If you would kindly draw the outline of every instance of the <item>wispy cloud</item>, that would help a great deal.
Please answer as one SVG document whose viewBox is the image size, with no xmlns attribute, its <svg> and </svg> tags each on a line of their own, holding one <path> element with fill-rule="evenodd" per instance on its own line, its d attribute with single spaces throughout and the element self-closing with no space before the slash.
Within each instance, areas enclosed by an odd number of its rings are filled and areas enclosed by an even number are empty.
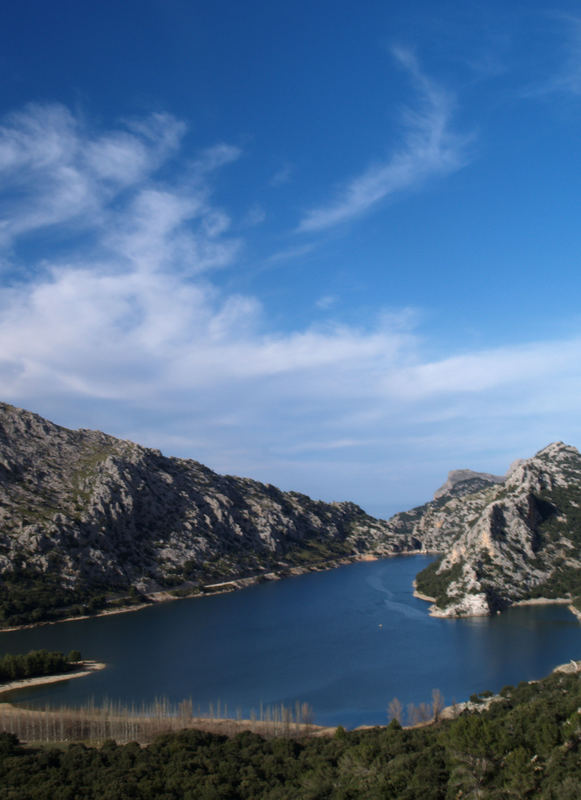
<svg viewBox="0 0 581 800">
<path fill-rule="evenodd" d="M 81 248 L 74 235 L 78 210 L 61 200 L 62 211 L 51 222 L 71 245 L 14 279 L 0 293 L 0 381 L 3 399 L 52 416 L 51 407 L 59 410 L 58 422 L 68 423 L 71 418 L 88 427 L 107 409 L 102 428 L 173 449 L 179 441 L 200 448 L 181 452 L 231 472 L 245 473 L 332 498 L 383 496 L 389 477 L 395 493 L 406 471 L 392 465 L 414 453 L 422 460 L 449 458 L 447 469 L 466 463 L 494 472 L 496 464 L 469 462 L 461 443 L 478 441 L 483 449 L 496 435 L 507 458 L 525 454 L 547 438 L 570 438 L 571 431 L 581 433 L 577 401 L 581 395 L 580 338 L 469 352 L 448 352 L 435 359 L 423 337 L 417 312 L 407 309 L 374 314 L 363 325 L 309 322 L 292 330 L 279 328 L 255 296 L 222 291 L 213 279 L 213 268 L 235 263 L 239 243 L 230 233 L 228 213 L 212 203 L 212 170 L 230 162 L 237 154 L 223 149 L 197 158 L 209 168 L 191 184 L 156 180 L 155 165 L 175 155 L 176 141 L 166 144 L 150 133 L 91 132 L 61 107 L 48 113 L 29 110 L 3 124 L 2 168 L 8 177 L 3 195 L 7 231 L 0 257 L 10 272 L 12 243 L 26 232 L 42 229 L 47 220 L 28 216 L 28 209 L 42 208 L 55 175 L 70 167 L 85 190 L 84 215 L 85 236 Z M 20 163 L 24 169 L 22 195 L 14 203 L 15 182 Z M 114 172 L 122 151 L 127 162 L 118 177 Z M 330 306 L 330 294 L 319 305 Z"/>
<path fill-rule="evenodd" d="M 123 190 L 144 181 L 178 147 L 185 126 L 169 115 L 156 114 L 123 130 L 101 133 L 88 133 L 82 122 L 61 105 L 32 105 L 7 117 L 0 129 L 0 177 L 2 184 L 0 242 L 6 245 L 16 237 L 44 228 L 69 223 L 94 225 L 104 206 Z"/>
<path fill-rule="evenodd" d="M 265 209 L 260 204 L 254 204 L 248 211 L 242 221 L 243 227 L 254 227 L 262 224 L 266 220 L 267 216 Z"/>
<path fill-rule="evenodd" d="M 290 164 L 285 164 L 274 173 L 270 180 L 270 185 L 274 187 L 280 186 L 286 184 L 291 180 L 293 169 Z"/>
<path fill-rule="evenodd" d="M 519 97 L 527 99 L 549 98 L 554 95 L 581 95 L 581 17 L 556 11 L 549 11 L 542 15 L 542 40 L 535 46 L 543 57 L 536 60 L 534 67 L 519 91 Z"/>
<path fill-rule="evenodd" d="M 450 129 L 453 104 L 451 95 L 432 81 L 422 72 L 415 57 L 410 51 L 398 47 L 392 50 L 397 61 L 408 72 L 418 95 L 417 103 L 404 112 L 403 121 L 406 130 L 403 146 L 386 161 L 373 164 L 362 173 L 351 180 L 332 202 L 308 211 L 301 221 L 298 228 L 301 233 L 321 230 L 346 222 L 366 212 L 390 195 L 416 186 L 432 176 L 448 174 L 461 168 L 467 162 L 466 151 L 467 139 Z"/>
<path fill-rule="evenodd" d="M 338 301 L 337 295 L 327 294 L 322 296 L 317 300 L 315 304 L 318 309 L 323 310 L 327 310 L 334 306 Z"/>
<path fill-rule="evenodd" d="M 559 15 L 558 20 L 565 30 L 565 41 L 562 47 L 562 61 L 560 66 L 553 75 L 539 82 L 535 87 L 531 87 L 528 92 L 529 95 L 537 95 L 559 93 L 581 95 L 581 18 Z"/>
<path fill-rule="evenodd" d="M 242 151 L 236 146 L 230 145 L 226 143 L 220 143 L 204 150 L 193 164 L 194 169 L 200 173 L 206 175 L 211 172 L 239 159 Z"/>
<path fill-rule="evenodd" d="M 574 363 L 581 357 L 581 339 L 573 338 L 564 341 L 536 342 L 531 344 L 506 346 L 465 354 L 451 356 L 438 361 L 420 363 L 401 370 L 392 388 L 407 398 L 419 397 L 484 395 L 489 392 L 501 391 L 507 388 L 526 385 L 537 374 L 542 374 L 545 381 L 559 380 L 559 376 L 568 375 L 574 379 Z M 539 388 L 534 393 L 537 400 L 542 392 Z M 522 409 L 522 399 L 518 406 Z M 508 408 L 506 413 L 514 413 Z M 581 376 L 578 383 L 581 389 Z M 550 393 L 555 388 L 553 383 Z"/>
<path fill-rule="evenodd" d="M 269 256 L 265 260 L 267 264 L 273 264 L 298 259 L 312 252 L 317 246 L 313 243 L 302 245 L 300 245 L 283 249 L 276 252 Z"/>
</svg>

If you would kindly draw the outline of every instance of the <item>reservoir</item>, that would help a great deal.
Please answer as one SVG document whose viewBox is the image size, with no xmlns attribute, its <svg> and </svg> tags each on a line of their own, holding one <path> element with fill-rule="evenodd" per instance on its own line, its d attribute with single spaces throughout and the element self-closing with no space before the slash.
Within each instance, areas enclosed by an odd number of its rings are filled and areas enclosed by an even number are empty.
<svg viewBox="0 0 581 800">
<path fill-rule="evenodd" d="M 581 657 L 581 625 L 564 605 L 516 607 L 494 617 L 453 620 L 430 618 L 427 603 L 412 596 L 412 578 L 432 560 L 426 556 L 403 556 L 372 562 L 362 562 L 331 570 L 263 584 L 229 594 L 165 603 L 135 612 L 0 634 L 0 654 L 25 652 L 31 649 L 80 650 L 84 657 L 106 662 L 108 668 L 85 678 L 13 693 L 12 702 L 80 705 L 92 698 L 98 703 L 106 699 L 140 705 L 165 696 L 174 703 L 190 697 L 195 706 L 207 711 L 210 703 L 228 707 L 232 717 L 239 708 L 244 717 L 262 705 L 302 702 L 312 705 L 315 723 L 326 725 L 386 724 L 386 708 L 394 696 L 404 705 L 430 701 L 433 688 L 442 691 L 446 704 L 467 699 L 472 693 L 543 677 L 556 665 Z"/>
</svg>

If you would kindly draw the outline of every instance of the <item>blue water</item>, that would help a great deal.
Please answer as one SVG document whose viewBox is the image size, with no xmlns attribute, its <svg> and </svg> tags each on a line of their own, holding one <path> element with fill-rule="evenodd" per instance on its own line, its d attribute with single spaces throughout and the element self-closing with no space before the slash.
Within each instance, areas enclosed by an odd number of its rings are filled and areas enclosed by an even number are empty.
<svg viewBox="0 0 581 800">
<path fill-rule="evenodd" d="M 235 593 L 156 605 L 138 612 L 0 634 L 0 652 L 25 652 L 31 649 L 81 650 L 83 656 L 107 662 L 107 669 L 90 677 L 17 693 L 13 698 L 28 702 L 80 704 L 91 698 L 119 700 L 139 704 L 164 696 L 176 702 L 189 697 L 203 709 L 220 700 L 234 714 L 239 707 L 244 715 L 261 704 L 307 702 L 313 707 L 316 723 L 351 727 L 361 724 L 384 724 L 388 702 L 396 695 L 403 704 L 430 701 L 433 687 L 440 689 L 448 703 L 467 699 L 471 693 L 542 677 L 556 665 L 581 656 L 581 626 L 564 606 L 519 607 L 492 618 L 445 620 L 428 617 L 428 604 L 413 597 L 411 584 L 416 573 L 429 563 L 429 557 L 417 556 L 354 564 L 333 570 L 260 585 Z"/>
</svg>

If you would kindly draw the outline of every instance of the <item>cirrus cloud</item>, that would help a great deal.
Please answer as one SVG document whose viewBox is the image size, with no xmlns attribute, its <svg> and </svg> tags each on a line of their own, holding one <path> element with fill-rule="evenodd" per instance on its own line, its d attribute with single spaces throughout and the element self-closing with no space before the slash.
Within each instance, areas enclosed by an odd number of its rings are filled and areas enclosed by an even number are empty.
<svg viewBox="0 0 581 800">
<path fill-rule="evenodd" d="M 489 461 L 470 464 L 488 471 L 545 443 L 545 437 L 562 438 L 580 430 L 576 411 L 581 390 L 579 338 L 433 355 L 435 344 L 426 340 L 420 317 L 411 310 L 378 312 L 357 326 L 333 317 L 327 295 L 325 324 L 313 321 L 290 329 L 275 325 L 257 296 L 224 290 L 215 279 L 217 267 L 236 267 L 243 243 L 230 234 L 230 215 L 213 201 L 213 174 L 241 156 L 239 149 L 222 143 L 189 159 L 172 182 L 157 171 L 178 155 L 183 127 L 179 121 L 158 116 L 118 130 L 95 133 L 63 107 L 31 107 L 5 120 L 0 130 L 0 172 L 5 178 L 1 198 L 5 214 L 1 255 L 7 275 L 0 299 L 0 381 L 3 399 L 47 415 L 93 427 L 102 418 L 108 431 L 203 460 L 215 468 L 254 476 L 329 498 L 354 498 L 376 510 L 383 495 L 407 504 L 401 481 L 410 479 L 412 459 L 418 476 L 423 464 L 448 459 L 447 468 L 461 466 L 471 454 L 484 452 L 494 436 L 500 441 Z M 19 274 L 18 243 L 48 226 L 58 229 L 68 247 L 32 262 Z M 444 118 L 433 147 L 435 164 L 447 148 Z M 417 149 L 432 152 L 420 119 L 416 125 Z M 442 108 L 437 91 L 429 108 Z"/>
<path fill-rule="evenodd" d="M 413 54 L 402 48 L 393 48 L 393 55 L 411 77 L 419 98 L 414 106 L 410 106 L 403 115 L 406 132 L 403 146 L 386 161 L 374 163 L 353 179 L 339 192 L 337 197 L 327 204 L 312 209 L 305 214 L 298 227 L 299 232 L 316 232 L 347 222 L 367 212 L 388 196 L 415 187 L 431 177 L 448 174 L 465 166 L 467 138 L 456 133 L 450 128 L 453 100 L 450 94 L 425 76 Z"/>
</svg>

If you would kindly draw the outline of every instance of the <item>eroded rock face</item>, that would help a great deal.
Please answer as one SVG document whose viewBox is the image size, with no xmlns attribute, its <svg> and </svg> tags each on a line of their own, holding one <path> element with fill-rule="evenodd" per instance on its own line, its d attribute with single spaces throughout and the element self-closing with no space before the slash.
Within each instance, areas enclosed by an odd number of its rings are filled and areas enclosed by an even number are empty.
<svg viewBox="0 0 581 800">
<path fill-rule="evenodd" d="M 81 587 L 88 592 L 136 589 L 145 593 L 181 583 L 193 585 L 268 573 L 348 555 L 371 553 L 386 555 L 413 551 L 443 553 L 441 562 L 418 576 L 418 591 L 437 597 L 433 612 L 441 616 L 478 615 L 494 612 L 513 602 L 542 595 L 554 597 L 568 592 L 581 595 L 581 457 L 576 449 L 559 442 L 549 445 L 531 458 L 513 463 L 505 478 L 466 470 L 454 470 L 430 502 L 385 521 L 374 519 L 352 502 L 326 503 L 245 478 L 219 475 L 194 460 L 169 458 L 156 451 L 91 430 L 67 430 L 29 412 L 0 403 L 0 584 L 18 569 L 58 578 L 60 586 L 70 589 Z"/>
<path fill-rule="evenodd" d="M 91 430 L 72 431 L 53 424 L 37 415 L 0 403 L 0 575 L 13 569 L 15 563 L 24 569 L 60 575 L 63 586 L 94 585 L 123 589 L 133 586 L 142 591 L 152 591 L 171 583 L 212 581 L 258 573 L 290 565 L 328 558 L 371 551 L 388 554 L 414 548 L 410 535 L 393 531 L 386 522 L 374 519 L 353 503 L 324 503 L 245 478 L 219 475 L 194 460 L 167 458 L 159 452 Z"/>
<path fill-rule="evenodd" d="M 438 509 L 428 509 L 417 526 L 425 528 L 430 525 L 443 536 L 441 549 L 445 554 L 434 575 L 428 572 L 418 575 L 418 589 L 427 594 L 426 585 L 437 586 L 436 577 L 441 577 L 440 592 L 433 612 L 439 615 L 456 616 L 491 613 L 518 601 L 544 596 L 551 598 L 581 594 L 581 456 L 574 447 L 557 442 L 543 449 L 532 458 L 516 462 L 511 466 L 504 483 L 485 488 L 458 500 L 448 500 Z M 425 531 L 424 544 L 437 538 Z"/>
</svg>

